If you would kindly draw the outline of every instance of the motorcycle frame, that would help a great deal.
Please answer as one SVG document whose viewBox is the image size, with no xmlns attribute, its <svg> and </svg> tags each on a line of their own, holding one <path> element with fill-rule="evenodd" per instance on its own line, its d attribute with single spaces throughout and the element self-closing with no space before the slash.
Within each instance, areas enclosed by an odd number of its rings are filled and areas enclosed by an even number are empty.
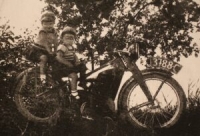
<svg viewBox="0 0 200 136">
<path fill-rule="evenodd" d="M 116 94 L 114 100 L 113 100 L 115 107 L 116 112 L 118 109 L 118 105 L 119 95 L 127 85 L 129 80 L 132 80 L 130 81 L 136 80 L 142 89 L 142 90 L 147 98 L 148 100 L 148 102 L 143 104 L 146 104 L 144 105 L 153 104 L 154 98 L 151 94 L 146 84 L 143 79 L 143 72 L 145 71 L 141 71 L 136 64 L 136 62 L 135 61 L 129 62 L 128 63 L 120 52 L 118 52 L 118 59 L 119 57 L 122 63 L 123 63 L 124 67 L 123 75 L 121 79 L 120 84 L 117 90 L 116 89 Z M 110 61 L 98 68 L 94 70 L 87 74 L 86 75 L 86 81 L 94 81 L 100 73 L 106 70 L 110 70 L 115 69 L 115 66 L 112 65 L 112 61 L 113 61 L 117 58 L 114 59 Z M 20 74 L 17 77 L 17 81 L 19 81 L 20 77 L 21 79 L 23 75 L 29 72 L 32 68 L 28 68 L 28 69 L 24 71 Z M 162 71 L 158 73 L 168 73 L 164 75 L 169 75 L 170 73 L 165 72 L 167 71 L 162 70 Z M 38 67 L 38 65 L 35 66 Z M 65 78 L 64 76 L 63 78 Z M 128 64 L 129 63 L 131 64 Z"/>
<path fill-rule="evenodd" d="M 147 98 L 148 101 L 137 107 L 138 108 L 143 106 L 146 105 L 154 104 L 154 100 L 156 95 L 152 96 L 143 78 L 143 74 L 145 73 L 146 74 L 150 72 L 159 73 L 157 74 L 165 75 L 165 77 L 173 76 L 172 75 L 172 73 L 170 73 L 164 70 L 149 70 L 151 69 L 141 71 L 136 64 L 136 61 L 132 61 L 130 62 L 126 61 L 122 54 L 119 52 L 118 51 L 118 56 L 123 64 L 125 69 L 124 68 L 123 76 L 122 76 L 120 84 L 118 88 L 114 99 L 113 102 L 115 106 L 115 111 L 119 110 L 118 109 L 118 105 L 119 95 L 127 86 L 127 85 L 131 83 L 129 82 L 135 80 L 139 85 Z M 111 62 L 115 60 L 111 60 L 110 62 L 108 62 L 102 66 L 87 74 L 86 79 L 88 80 L 92 80 L 96 79 L 98 75 L 102 72 L 106 70 L 111 70 L 115 68 L 112 64 L 113 63 Z M 156 93 L 160 92 L 159 91 L 159 89 L 158 89 Z"/>
</svg>

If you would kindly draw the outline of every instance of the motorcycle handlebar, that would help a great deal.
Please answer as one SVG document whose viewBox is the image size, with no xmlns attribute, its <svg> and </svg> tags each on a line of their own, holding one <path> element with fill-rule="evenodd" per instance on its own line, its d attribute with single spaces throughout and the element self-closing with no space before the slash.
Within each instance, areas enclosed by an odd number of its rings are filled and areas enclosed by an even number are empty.
<svg viewBox="0 0 200 136">
<path fill-rule="evenodd" d="M 137 54 L 129 52 L 130 51 L 124 50 L 115 50 L 114 52 L 113 50 L 113 55 L 117 57 L 123 57 L 123 56 L 130 59 L 130 61 L 136 61 L 137 60 L 139 56 Z"/>
<path fill-rule="evenodd" d="M 127 56 L 128 55 L 129 57 L 130 53 L 130 52 L 123 50 L 116 50 L 112 52 L 115 54 L 119 55 L 123 54 L 121 55 L 126 55 Z"/>
</svg>

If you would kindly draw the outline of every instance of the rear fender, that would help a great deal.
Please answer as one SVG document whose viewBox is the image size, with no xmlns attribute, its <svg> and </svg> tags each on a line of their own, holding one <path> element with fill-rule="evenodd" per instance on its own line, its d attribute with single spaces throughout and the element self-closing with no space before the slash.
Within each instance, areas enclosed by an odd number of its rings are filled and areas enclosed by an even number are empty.
<svg viewBox="0 0 200 136">
<path fill-rule="evenodd" d="M 16 80 L 17 82 L 22 79 L 24 75 L 25 75 L 31 71 L 33 71 L 33 70 L 38 68 L 35 67 L 31 67 L 33 68 L 29 68 L 23 71 L 17 75 Z"/>
<path fill-rule="evenodd" d="M 40 71 L 39 70 L 39 68 L 37 67 L 33 67 L 29 68 L 23 71 L 16 76 L 14 84 L 12 88 L 12 90 L 14 90 L 18 83 L 22 80 L 24 76 L 28 74 L 30 72 L 34 70 Z"/>
<path fill-rule="evenodd" d="M 17 75 L 14 80 L 14 84 L 13 82 L 11 89 L 10 87 L 10 90 L 12 94 L 13 96 L 15 92 L 15 90 L 19 82 L 23 79 L 24 75 L 28 74 L 29 72 L 34 70 L 35 68 L 36 70 L 36 67 L 32 67 L 30 68 L 29 68 L 23 71 L 18 74 Z"/>
</svg>

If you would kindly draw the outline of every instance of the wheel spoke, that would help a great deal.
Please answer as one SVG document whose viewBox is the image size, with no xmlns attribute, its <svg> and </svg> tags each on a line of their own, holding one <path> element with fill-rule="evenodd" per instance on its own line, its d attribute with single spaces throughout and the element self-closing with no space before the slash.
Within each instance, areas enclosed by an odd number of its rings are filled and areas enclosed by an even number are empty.
<svg viewBox="0 0 200 136">
<path fill-rule="evenodd" d="M 153 114 L 151 117 L 150 123 L 152 124 L 149 125 L 153 126 L 155 123 L 154 124 L 154 119 L 155 113 L 151 113 Z M 151 122 L 152 122 L 153 123 L 151 123 Z"/>
<path fill-rule="evenodd" d="M 145 117 L 144 123 L 146 126 L 147 117 L 147 113 Z"/>
<path fill-rule="evenodd" d="M 158 122 L 160 127 L 163 125 L 161 124 L 160 121 L 157 116 L 155 116 Z"/>
<path fill-rule="evenodd" d="M 135 124 L 137 126 L 143 127 L 144 128 L 149 127 L 160 128 L 168 126 L 171 126 L 177 122 L 180 116 L 176 115 L 180 114 L 183 109 L 180 109 L 180 100 L 182 99 L 178 89 L 176 83 L 175 83 L 169 78 L 164 77 L 159 75 L 149 75 L 146 77 L 144 77 L 144 81 L 145 81 L 148 87 L 151 94 L 155 94 L 153 96 L 154 103 L 148 101 L 143 92 L 138 83 L 133 84 L 127 91 L 128 91 L 128 95 L 123 98 L 126 98 L 128 113 L 129 111 L 129 120 Z M 178 102 L 179 104 L 177 105 Z"/>
<path fill-rule="evenodd" d="M 24 77 L 18 86 L 17 91 L 16 95 L 15 93 L 15 98 L 18 102 L 18 107 L 22 110 L 20 110 L 23 115 L 28 118 L 30 118 L 34 120 L 38 120 L 36 119 L 42 120 L 49 117 L 54 115 L 57 111 L 59 106 L 59 102 L 58 93 L 59 88 L 58 87 L 55 94 L 52 88 L 55 84 L 56 83 L 52 80 L 47 81 L 49 88 L 45 89 L 46 88 L 41 88 L 40 83 L 39 77 L 35 77 L 36 75 L 32 73 L 28 73 L 31 75 L 28 75 L 25 79 Z"/>
<path fill-rule="evenodd" d="M 173 117 L 173 114 L 168 112 L 163 109 L 161 109 L 163 114 L 160 115 L 164 115 L 162 116 L 170 118 Z M 167 115 L 168 115 L 168 116 L 167 117 Z"/>
<path fill-rule="evenodd" d="M 162 113 L 158 113 L 162 116 L 163 116 L 166 121 L 168 120 L 169 116 L 165 115 L 166 114 L 163 110 Z M 161 110 L 162 110 L 162 109 L 161 108 Z"/>
<path fill-rule="evenodd" d="M 141 114 L 136 115 L 138 114 L 136 112 L 135 118 L 137 115 L 137 120 L 142 120 L 143 116 L 144 118 L 146 114 L 145 112 Z"/>
</svg>

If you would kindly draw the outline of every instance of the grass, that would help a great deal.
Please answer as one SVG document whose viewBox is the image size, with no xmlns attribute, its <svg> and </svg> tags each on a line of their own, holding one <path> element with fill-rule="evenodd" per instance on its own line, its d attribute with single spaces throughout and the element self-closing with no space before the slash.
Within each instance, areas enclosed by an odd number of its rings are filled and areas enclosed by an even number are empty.
<svg viewBox="0 0 200 136">
<path fill-rule="evenodd" d="M 98 133 L 100 135 L 101 127 L 105 125 L 101 120 L 93 121 L 88 121 L 83 119 L 81 120 L 71 120 L 70 118 L 63 114 L 59 120 L 56 125 L 51 125 L 35 123 L 27 121 L 21 114 L 19 114 L 13 101 L 9 94 L 1 91 L 0 98 L 0 135 L 17 136 L 58 136 L 56 135 L 63 136 L 97 136 Z M 200 136 L 200 88 L 196 88 L 195 85 L 199 83 L 199 80 L 196 84 L 193 83 L 189 84 L 187 104 L 187 108 L 182 117 L 177 124 L 172 127 L 168 129 L 156 130 L 142 130 L 129 126 L 125 124 L 120 124 L 120 126 L 116 126 L 115 131 L 107 136 Z M 3 90 L 6 88 L 1 88 Z"/>
<path fill-rule="evenodd" d="M 200 88 L 198 88 L 195 86 L 199 84 L 199 80 L 195 83 L 190 83 L 188 86 L 188 92 L 187 97 L 188 95 L 187 102 L 187 107 L 182 117 L 176 125 L 171 128 L 163 130 L 158 130 L 156 135 L 161 136 L 200 136 Z"/>
</svg>

